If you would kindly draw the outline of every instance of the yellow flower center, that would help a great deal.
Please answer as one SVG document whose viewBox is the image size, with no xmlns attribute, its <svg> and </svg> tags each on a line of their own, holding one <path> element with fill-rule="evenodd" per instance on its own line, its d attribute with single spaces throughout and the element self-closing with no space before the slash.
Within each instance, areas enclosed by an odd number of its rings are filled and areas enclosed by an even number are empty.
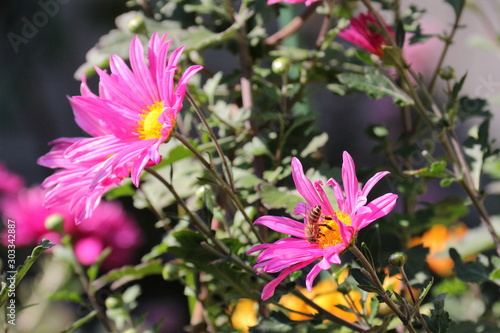
<svg viewBox="0 0 500 333">
<path fill-rule="evenodd" d="M 320 233 L 318 239 L 318 243 L 319 247 L 323 249 L 330 246 L 333 246 L 342 242 L 342 239 L 337 222 L 330 216 L 322 216 L 319 222 L 319 229 Z"/>
<path fill-rule="evenodd" d="M 352 221 L 350 215 L 344 212 L 337 210 L 335 213 L 339 221 L 346 225 L 350 226 Z"/>
<path fill-rule="evenodd" d="M 137 130 L 139 134 L 139 140 L 156 139 L 160 139 L 162 136 L 161 132 L 163 124 L 158 121 L 159 116 L 160 116 L 164 109 L 164 105 L 163 101 L 158 101 L 152 105 L 147 107 L 147 110 L 142 110 L 141 119 L 138 124 Z"/>
</svg>

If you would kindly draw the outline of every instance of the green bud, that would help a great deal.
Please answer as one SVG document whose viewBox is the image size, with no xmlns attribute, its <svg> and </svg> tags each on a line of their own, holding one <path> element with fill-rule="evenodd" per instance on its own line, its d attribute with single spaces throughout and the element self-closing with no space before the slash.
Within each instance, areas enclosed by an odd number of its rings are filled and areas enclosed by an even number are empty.
<svg viewBox="0 0 500 333">
<path fill-rule="evenodd" d="M 56 213 L 49 215 L 45 220 L 45 227 L 49 230 L 55 231 L 61 234 L 65 233 L 64 232 L 64 220 L 63 216 L 57 213 Z"/>
<path fill-rule="evenodd" d="M 276 74 L 283 74 L 287 73 L 291 66 L 291 61 L 289 58 L 283 57 L 279 57 L 272 62 L 272 71 Z"/>
<path fill-rule="evenodd" d="M 452 79 L 455 78 L 455 70 L 451 66 L 447 66 L 445 67 L 444 67 L 439 70 L 439 74 L 442 79 L 447 80 L 447 81 Z"/>
<path fill-rule="evenodd" d="M 397 268 L 403 267 L 407 260 L 407 256 L 405 253 L 399 252 L 394 252 L 389 258 L 389 264 L 394 267 L 399 267 Z"/>
<path fill-rule="evenodd" d="M 162 271 L 162 275 L 163 279 L 168 281 L 177 279 L 179 276 L 179 269 L 177 265 L 176 264 L 168 263 L 166 264 L 165 264 Z"/>
<path fill-rule="evenodd" d="M 106 308 L 109 309 L 114 309 L 118 308 L 122 306 L 122 302 L 121 299 L 115 296 L 111 296 L 107 298 L 106 297 L 105 304 Z"/>
<path fill-rule="evenodd" d="M 345 295 L 349 293 L 352 289 L 350 285 L 349 284 L 344 282 L 345 283 L 340 284 L 337 289 L 339 292 Z"/>
<path fill-rule="evenodd" d="M 145 23 L 144 17 L 140 16 L 136 16 L 130 20 L 127 24 L 127 27 L 132 33 L 141 34 L 145 33 L 147 31 Z"/>
</svg>

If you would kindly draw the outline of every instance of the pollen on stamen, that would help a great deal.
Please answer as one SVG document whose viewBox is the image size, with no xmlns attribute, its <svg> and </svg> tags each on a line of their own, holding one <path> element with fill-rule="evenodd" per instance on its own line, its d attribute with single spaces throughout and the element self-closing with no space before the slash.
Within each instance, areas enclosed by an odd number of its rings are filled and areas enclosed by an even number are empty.
<svg viewBox="0 0 500 333">
<path fill-rule="evenodd" d="M 332 246 L 336 245 L 342 242 L 342 237 L 338 226 L 336 221 L 332 219 L 323 218 L 321 222 L 323 225 L 320 226 L 321 236 L 318 243 L 319 247 L 323 249 Z"/>
<path fill-rule="evenodd" d="M 142 110 L 141 119 L 138 123 L 137 131 L 138 131 L 140 140 L 155 139 L 160 139 L 162 136 L 161 131 L 164 125 L 158 121 L 159 116 L 161 115 L 164 109 L 164 105 L 163 101 L 158 101 L 152 105 L 147 107 L 147 110 Z"/>
<path fill-rule="evenodd" d="M 352 221 L 350 215 L 342 211 L 338 210 L 334 212 L 338 220 L 344 224 L 350 226 Z"/>
</svg>

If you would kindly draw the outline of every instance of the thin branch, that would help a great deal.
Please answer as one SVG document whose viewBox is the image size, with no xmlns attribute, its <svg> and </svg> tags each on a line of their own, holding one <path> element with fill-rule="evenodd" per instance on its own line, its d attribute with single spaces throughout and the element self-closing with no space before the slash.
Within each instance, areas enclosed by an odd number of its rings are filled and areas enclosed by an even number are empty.
<svg viewBox="0 0 500 333">
<path fill-rule="evenodd" d="M 284 27 L 272 35 L 268 37 L 263 42 L 268 45 L 275 45 L 277 44 L 290 35 L 291 35 L 300 29 L 309 18 L 315 13 L 316 9 L 320 4 L 320 2 L 315 2 L 306 8 L 306 9 L 301 15 L 296 17 L 292 20 Z"/>
<path fill-rule="evenodd" d="M 436 83 L 439 73 L 449 49 L 449 48 L 453 41 L 455 34 L 458 29 L 460 25 L 459 24 L 463 11 L 465 5 L 465 1 L 463 1 L 461 6 L 458 11 L 456 15 L 455 21 L 451 32 L 449 36 L 444 37 L 445 46 L 442 52 L 439 60 L 436 66 L 436 68 L 429 84 L 428 92 L 432 93 Z"/>
</svg>

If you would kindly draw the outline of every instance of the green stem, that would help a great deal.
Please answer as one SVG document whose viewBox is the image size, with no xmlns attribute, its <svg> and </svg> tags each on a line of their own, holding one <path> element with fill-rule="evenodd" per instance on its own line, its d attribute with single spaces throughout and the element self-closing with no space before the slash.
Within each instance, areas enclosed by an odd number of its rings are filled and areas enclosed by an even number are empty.
<svg viewBox="0 0 500 333">
<path fill-rule="evenodd" d="M 253 224 L 253 222 L 248 215 L 245 210 L 241 202 L 237 196 L 211 165 L 188 141 L 178 134 L 179 133 L 174 132 L 173 136 L 183 143 L 202 163 L 209 172 L 214 176 L 217 181 L 218 185 L 226 192 L 243 216 L 245 220 L 249 225 L 252 231 L 256 236 L 259 242 L 263 243 L 261 236 L 256 228 Z"/>
<path fill-rule="evenodd" d="M 460 25 L 459 24 L 463 11 L 465 5 L 465 1 L 463 1 L 461 6 L 458 11 L 456 15 L 455 21 L 451 32 L 449 36 L 444 37 L 445 46 L 442 52 L 430 82 L 428 90 L 431 94 L 436 83 L 439 72 L 444 62 L 446 56 L 448 52 L 449 48 L 453 41 L 455 35 Z"/>
<path fill-rule="evenodd" d="M 231 169 L 230 169 L 225 156 L 217 138 L 215 134 L 209 125 L 208 122 L 200 108 L 198 106 L 189 92 L 186 92 L 186 95 L 189 101 L 195 110 L 198 116 L 201 120 L 208 131 L 210 137 L 215 146 L 217 152 L 222 160 L 222 163 L 226 171 L 227 179 L 230 187 L 233 192 L 236 192 L 235 187 L 232 175 Z"/>
<path fill-rule="evenodd" d="M 431 333 L 431 332 L 424 318 L 420 312 L 420 308 L 414 295 L 411 286 L 404 269 L 404 266 L 403 266 L 399 268 L 399 270 L 403 278 L 403 281 L 409 293 L 413 303 L 415 309 L 413 310 L 417 317 L 427 333 Z"/>
<path fill-rule="evenodd" d="M 349 248 L 349 249 L 358 259 L 368 274 L 371 281 L 378 290 L 377 294 L 381 297 L 388 306 L 399 318 L 407 328 L 411 332 L 415 332 L 410 322 L 407 317 L 400 310 L 392 300 L 385 292 L 385 290 L 376 273 L 374 269 L 366 258 L 358 248 L 354 245 Z"/>
<path fill-rule="evenodd" d="M 83 266 L 78 262 L 71 240 L 68 245 L 73 255 L 73 260 L 71 260 L 76 273 L 79 278 L 82 285 L 88 297 L 92 307 L 96 312 L 96 316 L 103 325 L 108 332 L 113 332 L 113 329 L 105 312 L 102 306 L 98 302 L 95 296 L 93 288 L 90 284 L 87 276 L 84 271 Z"/>
</svg>

